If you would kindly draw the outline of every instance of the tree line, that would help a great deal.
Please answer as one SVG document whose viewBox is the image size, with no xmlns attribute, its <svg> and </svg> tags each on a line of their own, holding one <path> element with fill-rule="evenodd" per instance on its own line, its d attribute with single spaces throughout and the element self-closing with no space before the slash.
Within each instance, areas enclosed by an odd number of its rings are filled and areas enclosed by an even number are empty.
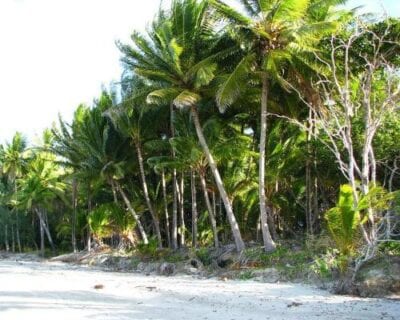
<svg viewBox="0 0 400 320">
<path fill-rule="evenodd" d="M 21 132 L 0 148 L 0 248 L 19 252 L 30 247 L 44 250 L 46 239 L 53 250 L 79 250 L 105 244 L 125 248 L 147 245 L 170 248 L 216 246 L 233 242 L 240 253 L 250 241 L 262 242 L 265 252 L 275 251 L 277 239 L 317 236 L 328 231 L 344 257 L 357 255 L 360 262 L 375 256 L 381 242 L 399 240 L 397 189 L 399 185 L 399 99 L 400 95 L 399 68 L 399 20 L 391 18 L 361 17 L 339 6 L 347 1 L 333 0 L 244 0 L 236 1 L 241 8 L 230 6 L 219 0 L 173 0 L 169 9 L 160 9 L 144 34 L 134 31 L 130 43 L 117 43 L 124 69 L 120 82 L 102 91 L 91 105 L 79 105 L 70 124 L 60 117 L 58 125 L 44 132 L 41 143 L 28 147 Z"/>
</svg>

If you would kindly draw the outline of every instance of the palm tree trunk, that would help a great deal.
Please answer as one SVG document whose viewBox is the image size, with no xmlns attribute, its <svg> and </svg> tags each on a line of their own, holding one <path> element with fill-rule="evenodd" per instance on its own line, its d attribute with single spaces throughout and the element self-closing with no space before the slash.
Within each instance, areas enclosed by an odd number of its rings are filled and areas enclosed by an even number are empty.
<svg viewBox="0 0 400 320">
<path fill-rule="evenodd" d="M 260 206 L 261 228 L 262 233 L 263 237 L 264 247 L 267 252 L 275 250 L 276 246 L 273 240 L 269 231 L 267 219 L 266 199 L 265 190 L 265 160 L 266 144 L 267 122 L 267 116 L 268 86 L 268 82 L 267 75 L 263 73 L 262 80 L 262 86 L 261 109 L 261 118 L 260 141 L 259 171 L 259 194 Z"/>
<path fill-rule="evenodd" d="M 16 235 L 18 250 L 20 254 L 22 251 L 21 241 L 20 237 L 20 233 L 19 218 L 18 211 L 16 211 Z"/>
<path fill-rule="evenodd" d="M 40 254 L 43 258 L 45 254 L 45 250 L 44 235 L 44 229 L 42 224 L 40 220 L 39 219 L 40 235 L 40 251 L 41 253 Z"/>
<path fill-rule="evenodd" d="M 178 190 L 177 173 L 175 168 L 173 171 L 173 206 L 172 227 L 172 247 L 174 250 L 178 249 L 178 236 L 177 238 L 178 232 L 178 211 Z"/>
<path fill-rule="evenodd" d="M 41 226 L 41 231 L 42 233 L 42 228 L 46 235 L 53 252 L 53 255 L 55 252 L 55 248 L 48 226 L 48 222 L 46 225 L 46 220 L 47 220 L 42 211 L 38 209 L 36 209 L 36 212 L 39 219 L 39 222 Z"/>
<path fill-rule="evenodd" d="M 147 183 L 144 169 L 142 153 L 140 143 L 136 140 L 135 143 L 137 154 L 138 159 L 141 178 L 143 191 L 144 193 L 145 199 L 147 206 L 152 218 L 158 242 L 158 247 L 162 249 L 162 238 L 161 236 L 159 220 L 157 216 L 151 203 L 150 197 L 149 196 Z"/>
<path fill-rule="evenodd" d="M 178 190 L 178 199 L 180 214 L 180 247 L 184 247 L 185 245 L 185 232 L 186 226 L 185 228 L 184 213 L 184 172 L 182 172 Z"/>
<path fill-rule="evenodd" d="M 136 212 L 131 205 L 131 204 L 125 193 L 120 185 L 116 180 L 115 183 L 117 189 L 120 193 L 129 211 L 132 215 L 136 222 L 141 236 L 144 244 L 148 244 L 148 239 L 145 231 Z"/>
<path fill-rule="evenodd" d="M 113 198 L 114 204 L 118 205 L 118 201 L 116 187 L 112 178 L 109 179 L 109 184 L 110 184 L 113 196 Z"/>
<path fill-rule="evenodd" d="M 71 239 L 73 252 L 76 253 L 77 251 L 76 234 L 76 230 L 77 210 L 77 198 L 78 186 L 77 179 L 74 177 L 72 181 L 72 205 L 73 209 L 72 216 L 72 226 Z"/>
<path fill-rule="evenodd" d="M 18 210 L 16 209 L 15 208 L 16 222 L 16 232 L 17 244 L 19 252 L 20 253 L 22 252 L 20 236 L 20 231 Z M 16 199 L 17 201 L 17 184 L 15 178 L 14 180 L 14 191 Z"/>
<path fill-rule="evenodd" d="M 177 174 L 176 169 L 173 169 L 173 202 L 172 223 L 172 249 L 175 250 L 178 248 L 177 231 L 177 210 L 178 210 L 177 206 L 178 198 L 177 200 L 178 195 L 177 190 Z M 174 120 L 174 110 L 173 103 L 171 103 L 170 106 L 170 127 L 171 135 L 172 139 L 175 135 Z M 172 149 L 172 156 L 174 160 L 175 158 L 175 151 L 173 147 Z"/>
<path fill-rule="evenodd" d="M 212 190 L 212 200 L 213 206 L 212 208 L 215 220 L 216 222 L 216 226 L 217 224 L 217 217 L 216 196 L 214 190 Z"/>
<path fill-rule="evenodd" d="M 8 233 L 8 226 L 6 223 L 4 228 L 5 234 L 4 232 L 5 237 L 4 235 L 5 245 L 6 251 L 9 252 L 10 248 L 9 249 Z"/>
<path fill-rule="evenodd" d="M 237 251 L 240 252 L 244 250 L 245 246 L 241 236 L 240 230 L 233 211 L 232 206 L 229 199 L 227 194 L 217 167 L 215 162 L 212 156 L 204 136 L 200 122 L 196 106 L 191 106 L 191 111 L 197 135 L 200 143 L 209 163 L 212 172 L 218 189 L 222 200 L 224 204 L 226 212 L 231 228 Z"/>
<path fill-rule="evenodd" d="M 91 233 L 91 229 L 89 223 L 87 223 L 87 248 L 88 252 L 91 252 L 91 240 L 92 236 Z M 88 213 L 89 215 L 92 210 L 92 196 L 90 182 L 88 185 L 88 204 L 87 202 L 88 209 Z"/>
<path fill-rule="evenodd" d="M 55 245 L 54 243 L 50 232 L 48 218 L 47 213 L 45 213 L 45 222 L 44 229 L 47 237 L 52 249 L 53 255 L 55 254 Z"/>
<path fill-rule="evenodd" d="M 210 221 L 213 233 L 214 241 L 214 245 L 217 249 L 219 246 L 218 236 L 217 229 L 217 225 L 214 212 L 215 212 L 215 196 L 213 193 L 213 199 L 214 209 L 212 208 L 207 189 L 206 181 L 203 172 L 199 172 L 200 180 L 203 193 L 208 212 L 209 212 Z"/>
<path fill-rule="evenodd" d="M 313 194 L 312 187 L 311 162 L 311 155 L 312 157 L 311 148 L 311 142 L 313 126 L 312 117 L 313 112 L 311 108 L 309 110 L 308 121 L 307 142 L 306 169 L 306 220 L 307 234 L 312 236 L 314 232 L 313 229 L 313 220 L 314 222 L 313 213 Z"/>
<path fill-rule="evenodd" d="M 197 243 L 198 225 L 198 216 L 197 205 L 196 188 L 195 181 L 196 183 L 195 176 L 195 172 L 192 168 L 191 173 L 191 188 L 192 208 L 192 246 L 193 248 L 197 248 L 198 242 Z"/>
<path fill-rule="evenodd" d="M 12 252 L 15 253 L 15 238 L 14 229 L 14 225 L 15 224 L 11 223 L 11 232 L 12 248 Z"/>
<path fill-rule="evenodd" d="M 170 232 L 169 215 L 168 207 L 167 192 L 166 185 L 165 172 L 163 167 L 162 172 L 162 176 L 161 174 L 162 181 L 163 197 L 164 203 L 164 207 L 166 223 L 166 233 L 167 237 L 168 247 L 171 248 L 171 236 Z"/>
</svg>

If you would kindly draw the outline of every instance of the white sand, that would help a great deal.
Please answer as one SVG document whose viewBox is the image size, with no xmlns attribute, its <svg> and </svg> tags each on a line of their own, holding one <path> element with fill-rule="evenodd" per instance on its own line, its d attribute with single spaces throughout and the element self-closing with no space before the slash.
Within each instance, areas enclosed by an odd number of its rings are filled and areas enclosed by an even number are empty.
<svg viewBox="0 0 400 320">
<path fill-rule="evenodd" d="M 0 320 L 49 319 L 53 320 L 104 319 L 116 320 L 153 319 L 166 320 L 197 319 L 244 320 L 275 319 L 293 320 L 332 319 L 400 319 L 400 302 L 392 300 L 366 299 L 332 295 L 327 292 L 300 285 L 286 284 L 267 284 L 250 281 L 234 281 L 202 280 L 181 276 L 168 278 L 127 273 L 115 273 L 98 271 L 88 268 L 56 263 L 18 262 L 10 260 L 0 260 Z M 103 289 L 95 290 L 94 285 L 103 284 Z"/>
</svg>

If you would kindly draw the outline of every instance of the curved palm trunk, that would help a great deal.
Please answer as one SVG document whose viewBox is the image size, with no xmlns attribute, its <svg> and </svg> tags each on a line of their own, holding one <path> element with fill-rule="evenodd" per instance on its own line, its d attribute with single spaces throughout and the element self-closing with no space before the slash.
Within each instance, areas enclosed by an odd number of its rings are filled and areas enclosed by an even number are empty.
<svg viewBox="0 0 400 320">
<path fill-rule="evenodd" d="M 55 248 L 54 243 L 52 239 L 50 231 L 48 227 L 48 224 L 46 224 L 46 218 L 43 213 L 42 210 L 40 210 L 36 208 L 35 210 L 39 219 L 41 236 L 41 249 L 43 256 L 44 254 L 44 237 L 43 233 L 45 233 L 47 237 L 53 252 L 54 254 L 55 252 Z"/>
<path fill-rule="evenodd" d="M 164 208 L 166 223 L 166 233 L 167 237 L 168 247 L 171 247 L 171 241 L 170 228 L 169 217 L 168 204 L 167 195 L 166 182 L 164 169 L 162 169 L 162 176 L 161 174 L 162 182 L 163 197 L 164 203 Z"/>
<path fill-rule="evenodd" d="M 199 172 L 200 180 L 203 193 L 210 219 L 214 240 L 214 245 L 217 249 L 219 247 L 218 234 L 217 229 L 217 225 L 215 215 L 215 195 L 213 199 L 214 205 L 214 209 L 212 208 L 207 189 L 206 181 L 203 172 Z"/>
<path fill-rule="evenodd" d="M 200 143 L 209 163 L 212 172 L 218 189 L 222 200 L 224 204 L 228 220 L 230 224 L 231 228 L 237 251 L 240 252 L 246 247 L 242 239 L 239 227 L 233 212 L 232 206 L 229 199 L 227 194 L 217 167 L 215 162 L 209 149 L 203 133 L 198 114 L 196 106 L 191 106 L 191 111 L 197 135 Z"/>
<path fill-rule="evenodd" d="M 129 211 L 132 215 L 136 222 L 141 236 L 144 244 L 148 244 L 148 239 L 145 231 L 136 212 L 131 205 L 131 204 L 128 198 L 120 185 L 117 181 L 114 181 L 115 185 L 117 189 L 121 195 L 125 203 L 125 204 Z"/>
<path fill-rule="evenodd" d="M 268 90 L 268 80 L 266 74 L 263 74 L 262 79 L 262 88 L 261 111 L 261 119 L 260 142 L 259 172 L 259 192 L 260 208 L 261 228 L 262 232 L 265 251 L 269 252 L 275 250 L 276 246 L 273 240 L 269 231 L 267 219 L 266 197 L 265 192 L 265 156 L 266 144 L 267 122 L 267 112 Z"/>
<path fill-rule="evenodd" d="M 151 203 L 150 197 L 149 196 L 147 183 L 144 169 L 142 153 L 140 144 L 139 142 L 135 142 L 136 149 L 137 153 L 141 178 L 143 191 L 144 193 L 145 199 L 147 206 L 152 218 L 158 242 L 158 247 L 162 249 L 162 238 L 161 236 L 159 220 L 157 216 Z"/>
</svg>

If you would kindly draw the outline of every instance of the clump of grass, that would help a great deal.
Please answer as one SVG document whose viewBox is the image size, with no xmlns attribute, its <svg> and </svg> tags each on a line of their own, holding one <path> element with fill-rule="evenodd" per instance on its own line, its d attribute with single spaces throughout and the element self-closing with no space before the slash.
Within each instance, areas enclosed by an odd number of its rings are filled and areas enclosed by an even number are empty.
<svg viewBox="0 0 400 320">
<path fill-rule="evenodd" d="M 197 250 L 196 251 L 195 253 L 197 258 L 202 262 L 204 266 L 208 266 L 211 265 L 212 261 L 211 252 L 206 248 L 201 248 Z"/>
<path fill-rule="evenodd" d="M 248 270 L 241 272 L 239 275 L 238 279 L 241 280 L 249 280 L 255 277 L 254 276 L 254 275 L 252 271 L 251 270 Z"/>
</svg>

